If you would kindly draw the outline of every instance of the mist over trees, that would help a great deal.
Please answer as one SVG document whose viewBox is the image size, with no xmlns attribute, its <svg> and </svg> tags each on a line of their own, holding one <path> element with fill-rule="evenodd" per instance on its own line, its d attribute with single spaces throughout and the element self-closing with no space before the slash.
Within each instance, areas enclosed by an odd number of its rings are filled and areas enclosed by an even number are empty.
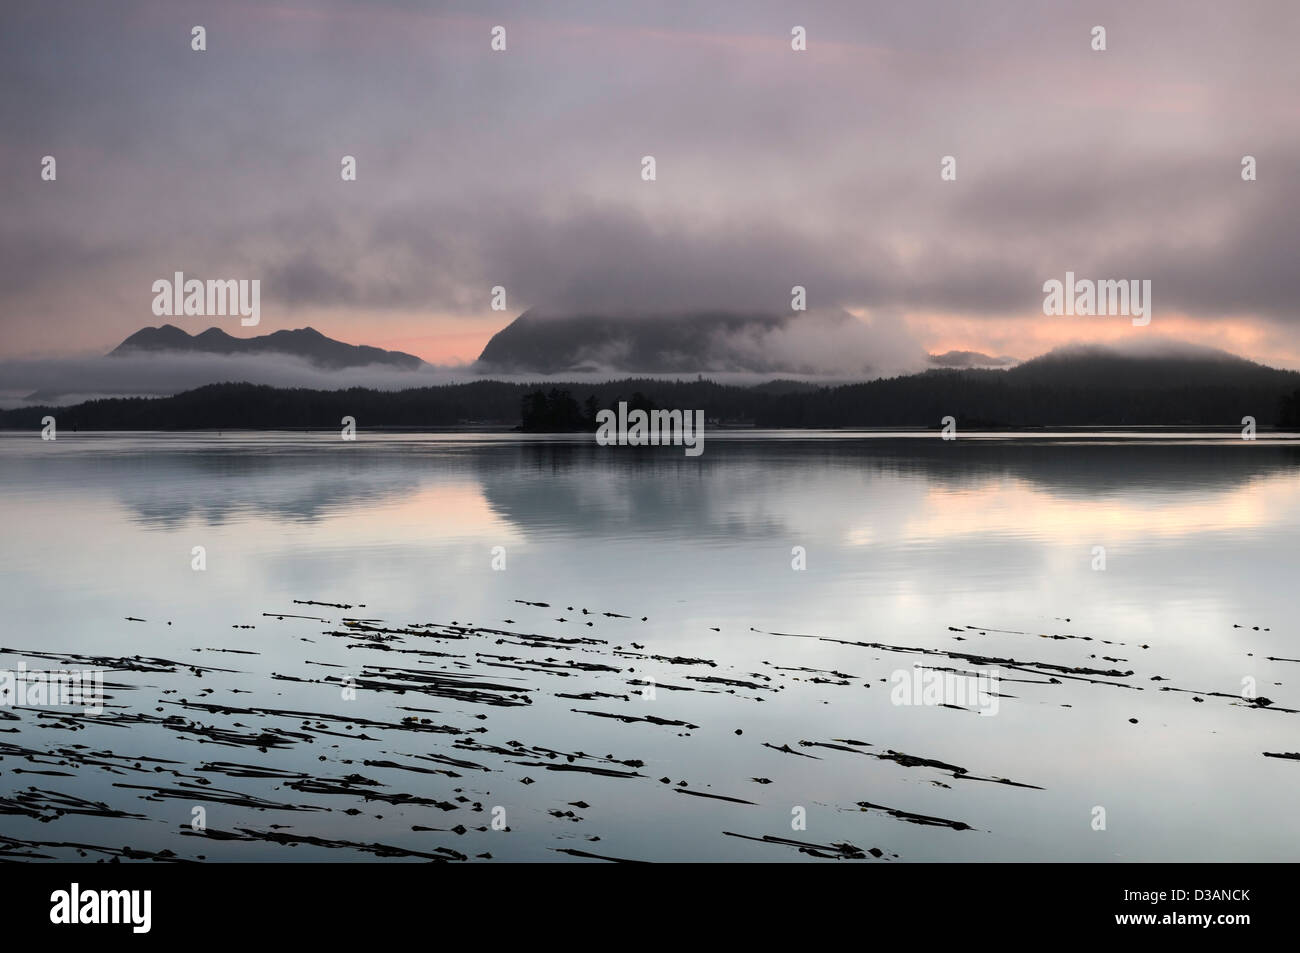
<svg viewBox="0 0 1300 953">
<path fill-rule="evenodd" d="M 1038 359 L 1009 370 L 932 370 L 919 374 L 834 387 L 779 380 L 755 387 L 725 385 L 706 380 L 633 379 L 598 383 L 515 384 L 489 380 L 392 391 L 355 388 L 334 391 L 278 388 L 244 383 L 213 384 L 167 397 L 102 399 L 64 407 L 29 407 L 0 412 L 0 428 L 38 428 L 43 416 L 54 415 L 60 429 L 113 430 L 265 429 L 337 429 L 343 416 L 354 416 L 359 428 L 511 427 L 530 432 L 571 432 L 595 430 L 595 413 L 626 400 L 631 408 L 700 409 L 713 424 L 742 421 L 760 428 L 935 427 L 949 414 L 965 429 L 1070 426 L 1240 426 L 1243 416 L 1254 416 L 1260 426 L 1300 427 L 1300 373 L 1273 369 L 1241 360 L 1209 362 L 1094 358 L 1048 362 Z"/>
</svg>

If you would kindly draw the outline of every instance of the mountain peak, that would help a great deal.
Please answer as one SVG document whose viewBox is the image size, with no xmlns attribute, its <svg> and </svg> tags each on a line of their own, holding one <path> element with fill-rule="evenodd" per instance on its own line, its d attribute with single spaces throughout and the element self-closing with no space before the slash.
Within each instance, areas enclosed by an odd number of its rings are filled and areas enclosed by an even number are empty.
<svg viewBox="0 0 1300 953">
<path fill-rule="evenodd" d="M 1005 356 L 991 356 L 981 352 L 965 350 L 950 350 L 940 354 L 930 354 L 928 360 L 931 365 L 942 368 L 992 368 L 1009 367 L 1019 363 L 1017 359 Z"/>
<path fill-rule="evenodd" d="M 192 339 L 190 335 L 182 329 L 174 325 L 166 324 L 159 327 L 146 327 L 127 337 L 112 353 L 117 353 L 124 350 L 159 350 L 179 347 L 183 348 L 188 346 Z"/>
<path fill-rule="evenodd" d="M 1284 373 L 1220 349 L 1172 339 L 1151 337 L 1125 343 L 1074 342 L 1059 346 L 1008 371 L 1014 378 L 1037 383 L 1072 386 L 1106 384 L 1123 387 L 1147 387 L 1161 385 L 1218 384 L 1227 385 L 1262 374 L 1266 376 Z"/>
<path fill-rule="evenodd" d="M 234 340 L 234 338 L 222 329 L 214 326 L 207 329 L 192 336 L 197 341 L 226 340 Z"/>
<path fill-rule="evenodd" d="M 890 333 L 883 325 L 864 321 L 843 310 L 771 311 L 704 309 L 689 311 L 548 312 L 530 307 L 492 337 L 477 359 L 479 372 L 556 374 L 597 372 L 609 374 L 721 374 L 830 377 L 852 379 L 880 376 L 883 372 L 919 369 L 926 360 L 919 346 Z"/>
<path fill-rule="evenodd" d="M 1121 342 L 1097 342 L 1075 341 L 1058 346 L 1032 360 L 1045 361 L 1075 360 L 1090 358 L 1104 358 L 1126 360 L 1203 360 L 1253 363 L 1246 359 L 1221 349 L 1165 337 L 1149 336 Z"/>
</svg>

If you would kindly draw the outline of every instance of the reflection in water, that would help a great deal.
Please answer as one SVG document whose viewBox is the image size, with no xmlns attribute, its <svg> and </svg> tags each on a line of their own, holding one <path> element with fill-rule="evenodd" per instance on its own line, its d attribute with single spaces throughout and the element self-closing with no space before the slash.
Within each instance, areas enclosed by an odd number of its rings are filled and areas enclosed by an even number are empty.
<svg viewBox="0 0 1300 953">
<path fill-rule="evenodd" d="M 287 435 L 243 435 L 204 443 L 203 438 L 157 438 L 120 447 L 89 447 L 51 460 L 20 436 L 6 440 L 10 485 L 34 484 L 81 498 L 94 490 L 111 493 L 145 525 L 171 528 L 193 520 L 214 525 L 243 520 L 318 521 L 352 509 L 419 501 L 430 521 L 467 522 L 466 505 L 475 493 L 520 533 L 621 534 L 628 531 L 670 533 L 689 527 L 703 536 L 780 536 L 806 523 L 809 500 L 824 498 L 841 510 L 862 508 L 864 494 L 908 489 L 890 501 L 916 504 L 927 536 L 978 528 L 978 513 L 999 519 L 995 501 L 1012 496 L 1007 512 L 1019 512 L 1018 532 L 1031 532 L 1040 517 L 1060 524 L 1096 525 L 1096 520 L 1163 533 L 1260 526 L 1267 482 L 1282 488 L 1300 465 L 1300 449 L 1292 445 L 1243 445 L 1242 441 L 1171 444 L 1057 440 L 957 441 L 879 437 L 833 440 L 722 439 L 703 459 L 682 461 L 654 448 L 607 448 L 582 440 L 428 440 L 384 436 L 359 445 Z M 1158 521 L 1136 518 L 1153 506 L 1162 514 Z M 1055 503 L 1069 508 L 1075 519 L 1053 511 Z M 962 507 L 971 515 L 953 520 Z"/>
<path fill-rule="evenodd" d="M 1285 803 L 1296 765 L 1261 753 L 1295 751 L 1295 635 L 1290 625 L 1300 456 L 1290 443 L 1085 437 L 939 440 L 935 437 L 716 434 L 701 458 L 568 438 L 366 436 L 350 445 L 331 435 L 69 435 L 49 444 L 26 435 L 1 435 L 5 647 L 100 656 L 147 655 L 223 667 L 166 698 L 148 677 L 115 701 L 143 714 L 185 698 L 373 719 L 374 747 L 329 749 L 303 742 L 269 756 L 278 766 L 335 777 L 350 773 L 345 763 L 450 754 L 456 736 L 409 738 L 397 724 L 414 709 L 462 728 L 485 711 L 469 701 L 370 692 L 346 710 L 322 676 L 372 666 L 469 672 L 528 694 L 533 704 L 491 712 L 478 743 L 606 752 L 643 763 L 648 786 L 560 773 L 521 787 L 522 769 L 499 763 L 481 782 L 408 772 L 385 784 L 447 800 L 449 783 L 522 812 L 509 842 L 476 840 L 470 854 L 552 860 L 559 845 L 624 856 L 778 859 L 743 836 L 788 835 L 791 804 L 810 809 L 809 843 L 879 844 L 905 859 L 1292 859 L 1300 826 Z M 892 706 L 886 680 L 913 663 L 969 667 L 973 656 L 1033 663 L 1032 673 L 1007 671 L 998 716 Z M 412 824 L 447 829 L 412 807 L 285 821 L 324 837 L 409 843 Z M 958 782 L 868 757 L 799 746 L 852 739 L 1036 785 L 1035 789 Z M 400 629 L 428 622 L 484 627 L 469 646 L 403 633 L 393 643 L 348 633 L 348 614 Z M 218 759 L 164 724 L 130 729 L 153 756 Z M 135 809 L 111 776 L 87 770 L 76 777 L 80 795 Z M 605 851 L 581 839 L 593 830 L 547 812 L 578 800 L 591 804 Z M 96 842 L 127 843 L 111 820 L 85 817 L 60 822 Z M 928 828 L 859 803 L 968 821 L 976 830 Z M 277 858 L 276 847 L 231 842 L 210 856 Z M 624 723 L 575 710 L 662 717 L 699 729 Z M 653 657 L 713 659 L 712 681 Z M 1101 686 L 1062 673 L 1080 668 L 1134 673 Z M 740 795 L 753 815 L 726 814 L 704 794 Z M 650 705 L 636 686 L 642 673 L 691 692 L 664 688 Z M 49 736 L 24 714 L 14 742 L 32 746 Z M 204 713 L 205 720 L 260 726 L 270 715 Z M 697 797 L 664 797 L 658 777 L 687 780 Z M 124 751 L 119 730 L 89 727 L 85 738 Z M 1240 702 L 1244 678 L 1274 703 L 1268 709 Z M 1091 828 L 1092 807 L 1103 804 L 1111 820 L 1111 837 Z M 194 546 L 206 551 L 206 571 L 191 568 Z M 576 660 L 590 665 L 556 674 L 555 664 Z M 178 850 L 161 828 L 150 843 Z M 353 606 L 303 608 L 294 599 Z M 291 623 L 276 613 L 321 617 Z M 798 547 L 807 569 L 791 568 Z"/>
</svg>

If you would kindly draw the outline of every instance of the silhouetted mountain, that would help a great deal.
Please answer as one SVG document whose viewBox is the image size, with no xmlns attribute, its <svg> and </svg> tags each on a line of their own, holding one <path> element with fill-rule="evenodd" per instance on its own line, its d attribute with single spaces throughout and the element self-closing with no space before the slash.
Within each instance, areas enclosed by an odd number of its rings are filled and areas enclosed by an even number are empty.
<svg viewBox="0 0 1300 953">
<path fill-rule="evenodd" d="M 859 320 L 845 311 L 832 309 L 778 313 L 703 311 L 684 313 L 553 314 L 530 308 L 491 338 L 478 359 L 477 369 L 484 374 L 561 374 L 565 373 L 648 374 L 734 374 L 776 376 L 808 375 L 827 379 L 852 380 L 923 368 L 926 355 L 917 345 L 893 329 Z"/>
<path fill-rule="evenodd" d="M 268 334 L 249 338 L 237 338 L 214 326 L 194 336 L 173 325 L 167 324 L 160 327 L 147 327 L 127 337 L 109 356 L 144 353 L 177 352 L 229 355 L 280 354 L 302 358 L 320 367 L 334 369 L 380 364 L 403 369 L 416 369 L 424 362 L 414 355 L 362 345 L 351 345 L 329 338 L 312 328 L 276 331 Z"/>
<path fill-rule="evenodd" d="M 601 314 L 549 315 L 530 308 L 491 338 L 477 361 L 489 372 L 554 374 L 615 368 L 640 373 L 694 373 L 702 371 L 770 371 L 774 368 L 753 367 L 752 355 L 743 357 L 728 345 L 735 333 L 763 333 L 783 326 L 791 317 L 778 315 L 707 312 L 686 314 L 610 316 Z"/>
<path fill-rule="evenodd" d="M 1300 373 L 1267 367 L 1220 352 L 1174 347 L 1164 356 L 1136 356 L 1105 348 L 1064 348 L 1009 370 L 939 370 L 842 386 L 750 387 L 723 385 L 700 378 L 685 381 L 637 378 L 595 384 L 548 382 L 545 386 L 488 381 L 386 392 L 360 388 L 337 391 L 284 389 L 246 384 L 216 384 L 169 397 L 99 400 L 62 408 L 32 407 L 0 412 L 0 427 L 39 428 L 42 416 L 54 415 L 61 429 L 339 428 L 342 416 L 355 416 L 359 427 L 446 427 L 464 423 L 522 425 L 528 430 L 584 430 L 598 409 L 615 408 L 621 400 L 666 409 L 702 410 L 709 421 L 746 420 L 765 428 L 938 427 L 944 416 L 956 417 L 959 429 L 1070 426 L 1200 426 L 1240 428 L 1242 416 L 1254 416 L 1260 426 L 1300 427 Z"/>
<path fill-rule="evenodd" d="M 1241 386 L 1289 379 L 1295 373 L 1270 368 L 1221 350 L 1178 342 L 1157 342 L 1140 350 L 1102 345 L 1082 344 L 1065 345 L 1019 365 L 1007 372 L 1011 379 L 1029 383 L 1048 383 L 1060 386 L 1083 386 L 1102 382 L 1111 387 L 1185 386 L 1189 384 Z"/>
<path fill-rule="evenodd" d="M 936 367 L 953 368 L 1008 367 L 1019 363 L 1015 358 L 1007 357 L 994 357 L 980 352 L 965 350 L 950 350 L 941 354 L 931 354 L 928 359 L 930 364 Z"/>
</svg>

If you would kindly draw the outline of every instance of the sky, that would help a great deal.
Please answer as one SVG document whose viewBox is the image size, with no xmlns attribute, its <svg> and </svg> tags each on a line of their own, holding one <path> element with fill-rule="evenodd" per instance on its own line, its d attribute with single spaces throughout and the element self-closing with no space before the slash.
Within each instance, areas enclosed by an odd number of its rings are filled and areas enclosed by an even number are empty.
<svg viewBox="0 0 1300 953">
<path fill-rule="evenodd" d="M 1300 5 L 1293 0 L 1068 2 L 976 0 L 654 3 L 337 0 L 44 2 L 0 7 L 0 360 L 69 358 L 105 352 L 138 328 L 170 321 L 194 333 L 214 324 L 238 336 L 310 325 L 340 340 L 408 351 L 441 366 L 474 360 L 490 336 L 524 310 L 663 313 L 705 308 L 789 311 L 793 285 L 805 286 L 810 309 L 846 309 L 891 343 L 903 338 L 933 353 L 960 348 L 1025 359 L 1067 341 L 1124 342 L 1157 335 L 1219 347 L 1277 366 L 1300 367 L 1300 104 Z M 152 283 L 180 271 L 188 277 L 261 280 L 261 325 L 243 329 L 237 317 L 155 317 Z M 1150 279 L 1154 318 L 1143 328 L 1122 317 L 1045 316 L 1043 282 L 1070 272 L 1092 279 Z M 356 181 L 341 178 L 343 155 L 356 157 Z M 193 26 L 206 28 L 206 51 L 191 50 Z M 493 286 L 506 288 L 506 311 L 491 309 Z M 807 50 L 791 49 L 793 27 L 806 28 Z M 1245 155 L 1256 158 L 1257 180 L 1242 181 Z M 943 157 L 955 158 L 956 179 L 940 178 Z M 656 180 L 642 180 L 645 155 L 655 156 Z M 44 156 L 56 157 L 56 179 L 42 179 Z M 505 27 L 506 50 L 491 49 L 496 25 Z M 1092 49 L 1096 25 L 1106 28 L 1106 50 Z"/>
</svg>

